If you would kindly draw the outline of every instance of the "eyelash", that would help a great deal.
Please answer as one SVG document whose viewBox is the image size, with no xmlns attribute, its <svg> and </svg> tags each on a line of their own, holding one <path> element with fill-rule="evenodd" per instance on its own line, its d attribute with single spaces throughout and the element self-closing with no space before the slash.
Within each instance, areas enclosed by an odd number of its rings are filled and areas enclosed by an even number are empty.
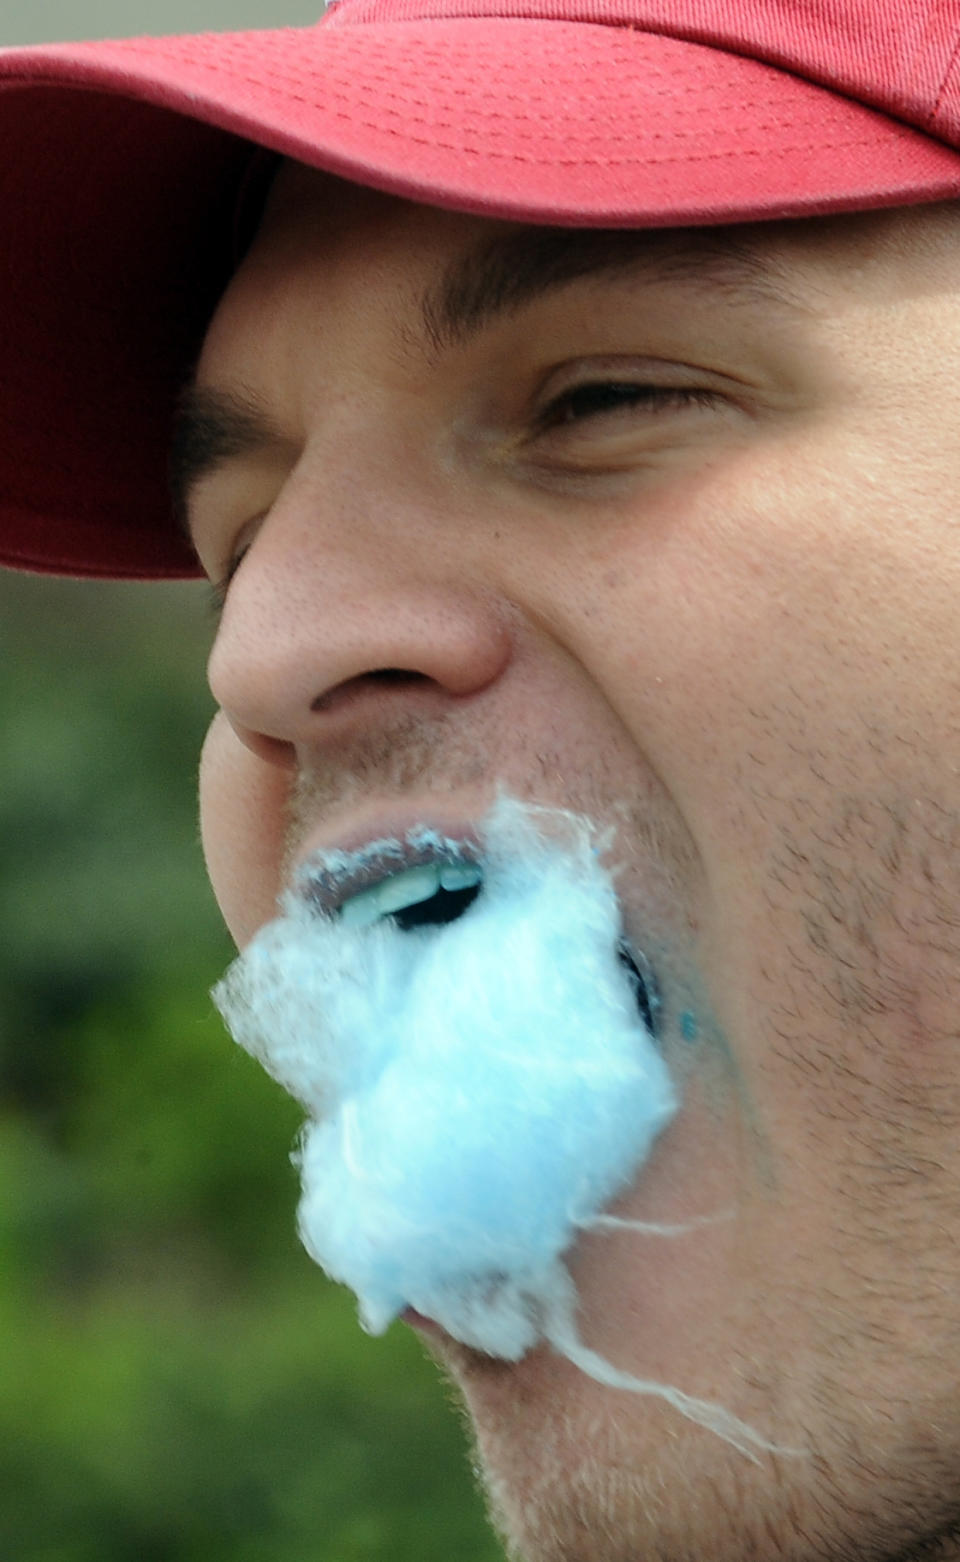
<svg viewBox="0 0 960 1562">
<path fill-rule="evenodd" d="M 631 407 L 646 407 L 652 414 L 692 406 L 712 406 L 716 404 L 716 394 L 709 390 L 690 387 L 658 385 L 645 382 L 617 381 L 596 381 L 575 385 L 560 394 L 544 409 L 538 421 L 538 431 L 542 432 Z"/>
<path fill-rule="evenodd" d="M 210 583 L 209 588 L 209 601 L 210 609 L 215 619 L 218 621 L 223 612 L 229 587 L 249 548 L 244 547 L 229 562 L 224 572 L 220 578 Z"/>
</svg>

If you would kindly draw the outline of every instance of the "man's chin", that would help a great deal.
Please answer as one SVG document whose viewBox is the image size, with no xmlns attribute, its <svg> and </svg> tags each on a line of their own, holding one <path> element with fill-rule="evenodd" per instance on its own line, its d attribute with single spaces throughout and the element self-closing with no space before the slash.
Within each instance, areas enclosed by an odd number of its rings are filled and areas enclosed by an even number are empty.
<svg viewBox="0 0 960 1562">
<path fill-rule="evenodd" d="M 589 1379 L 547 1346 L 539 1346 L 518 1362 L 500 1361 L 441 1335 L 427 1338 L 428 1348 L 457 1391 L 490 1518 L 512 1562 L 649 1562 L 668 1557 L 673 1562 L 741 1562 L 755 1551 L 741 1550 L 742 1528 L 720 1540 L 728 1517 L 763 1470 L 725 1442 L 684 1419 L 659 1400 L 622 1394 Z M 762 1494 L 754 1488 L 754 1503 L 762 1504 Z"/>
<path fill-rule="evenodd" d="M 608 1531 L 608 1521 L 602 1517 L 603 1491 L 609 1480 L 603 1470 L 609 1458 L 622 1468 L 623 1450 L 616 1453 L 609 1445 L 616 1432 L 607 1404 L 589 1403 L 605 1392 L 576 1371 L 547 1346 L 538 1346 L 517 1362 L 501 1360 L 461 1344 L 441 1332 L 418 1331 L 459 1397 L 491 1521 L 512 1560 L 530 1562 L 620 1562 L 619 1553 L 597 1547 L 597 1536 Z"/>
<path fill-rule="evenodd" d="M 615 1449 L 617 1419 L 595 1404 L 591 1410 L 587 1402 L 597 1385 L 567 1380 L 567 1364 L 547 1348 L 539 1347 L 519 1362 L 505 1362 L 447 1340 L 431 1343 L 431 1350 L 458 1391 L 490 1520 L 512 1562 L 638 1562 L 651 1552 L 621 1549 L 639 1530 L 631 1509 L 636 1506 L 642 1483 L 624 1472 L 624 1448 Z M 619 1485 L 626 1490 L 614 1500 L 612 1494 Z"/>
</svg>

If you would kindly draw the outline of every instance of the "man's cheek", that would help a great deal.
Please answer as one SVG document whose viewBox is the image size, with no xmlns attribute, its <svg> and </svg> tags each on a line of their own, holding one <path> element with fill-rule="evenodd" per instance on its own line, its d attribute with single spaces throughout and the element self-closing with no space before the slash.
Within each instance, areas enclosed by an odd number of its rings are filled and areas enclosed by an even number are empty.
<svg viewBox="0 0 960 1562">
<path fill-rule="evenodd" d="M 207 871 L 221 912 L 235 942 L 242 948 L 262 924 L 274 916 L 281 886 L 286 811 L 291 772 L 268 764 L 244 746 L 221 711 L 216 713 L 202 749 L 199 774 L 200 826 Z"/>
</svg>

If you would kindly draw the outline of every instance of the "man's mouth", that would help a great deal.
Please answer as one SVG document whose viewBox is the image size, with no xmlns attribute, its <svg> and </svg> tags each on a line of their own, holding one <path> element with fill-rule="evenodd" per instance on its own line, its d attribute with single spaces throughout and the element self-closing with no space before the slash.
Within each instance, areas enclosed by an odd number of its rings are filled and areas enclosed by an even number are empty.
<svg viewBox="0 0 960 1562">
<path fill-rule="evenodd" d="M 395 1318 L 430 1319 L 461 1345 L 511 1363 L 546 1343 L 597 1382 L 627 1391 L 660 1394 L 680 1411 L 749 1451 L 759 1439 L 721 1408 L 629 1372 L 593 1352 L 577 1332 L 577 1293 L 566 1259 L 583 1232 L 632 1225 L 603 1213 L 634 1184 L 679 1105 L 664 1053 L 654 1038 L 658 1015 L 656 983 L 616 889 L 617 869 L 605 863 L 614 839 L 584 816 L 501 796 L 480 823 L 443 834 L 421 823 L 397 835 L 307 851 L 275 920 L 262 928 L 215 991 L 235 1038 L 305 1107 L 309 1118 L 297 1155 L 302 1181 L 299 1226 L 309 1254 L 357 1294 L 365 1327 L 381 1334 Z"/>
<path fill-rule="evenodd" d="M 300 876 L 301 891 L 316 908 L 352 928 L 369 927 L 387 919 L 403 932 L 450 925 L 464 915 L 481 896 L 484 885 L 483 865 L 474 843 L 435 837 L 431 831 L 416 831 L 404 841 L 375 842 L 355 856 L 350 867 L 345 861 L 341 869 L 305 863 Z M 628 974 L 642 1020 L 652 1035 L 657 1036 L 660 1001 L 655 976 L 646 957 L 623 937 L 618 944 L 618 956 Z"/>
<path fill-rule="evenodd" d="M 618 948 L 618 957 L 625 968 L 633 986 L 639 1011 L 644 1024 L 654 1039 L 658 1038 L 660 1001 L 659 990 L 650 963 L 641 951 L 633 949 L 625 939 L 621 939 Z"/>
<path fill-rule="evenodd" d="M 414 928 L 445 925 L 458 919 L 478 897 L 482 890 L 483 872 L 477 863 L 465 861 L 434 861 L 403 869 L 340 902 L 338 914 L 342 924 L 356 927 L 369 925 L 389 916 L 401 930 L 408 931 Z"/>
</svg>

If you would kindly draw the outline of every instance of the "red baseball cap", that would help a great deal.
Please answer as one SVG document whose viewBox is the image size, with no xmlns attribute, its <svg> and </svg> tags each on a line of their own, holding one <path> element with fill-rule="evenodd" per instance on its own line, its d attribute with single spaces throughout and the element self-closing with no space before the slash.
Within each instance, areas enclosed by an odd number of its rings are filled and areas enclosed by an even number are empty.
<svg viewBox="0 0 960 1562">
<path fill-rule="evenodd" d="M 188 379 L 212 310 L 235 264 L 237 212 L 258 146 L 412 200 L 528 223 L 606 227 L 718 224 L 930 202 L 960 195 L 960 0 L 334 0 L 317 26 L 304 28 L 0 50 L 0 296 L 0 561 L 21 568 L 103 576 L 170 577 L 198 572 L 167 498 L 167 447 L 176 398 Z"/>
</svg>

